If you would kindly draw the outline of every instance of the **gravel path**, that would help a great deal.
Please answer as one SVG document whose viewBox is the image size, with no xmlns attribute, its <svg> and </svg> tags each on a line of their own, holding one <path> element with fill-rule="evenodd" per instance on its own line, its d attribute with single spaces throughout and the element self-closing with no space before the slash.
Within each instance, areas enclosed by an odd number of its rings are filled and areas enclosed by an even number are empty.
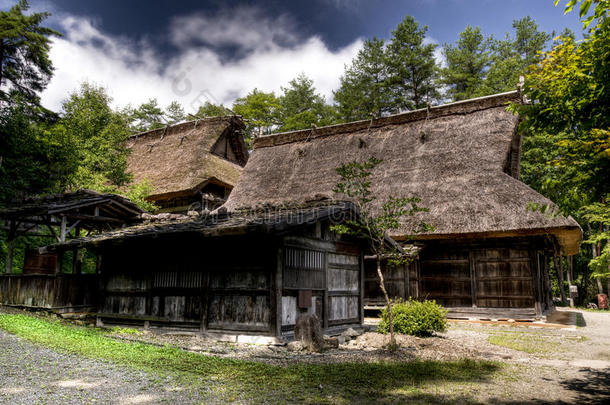
<svg viewBox="0 0 610 405">
<path fill-rule="evenodd" d="M 180 404 L 201 403 L 197 393 L 176 385 L 171 379 L 162 381 L 159 377 L 104 362 L 61 353 L 32 344 L 0 330 L 0 404 L 24 405 L 43 404 L 136 404 L 159 403 Z"/>
</svg>

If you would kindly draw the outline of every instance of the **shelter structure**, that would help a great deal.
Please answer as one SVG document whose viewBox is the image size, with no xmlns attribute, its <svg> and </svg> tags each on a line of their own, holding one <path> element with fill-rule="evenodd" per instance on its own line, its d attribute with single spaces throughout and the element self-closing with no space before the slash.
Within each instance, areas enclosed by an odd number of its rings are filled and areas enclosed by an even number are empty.
<svg viewBox="0 0 610 405">
<path fill-rule="evenodd" d="M 0 209 L 0 218 L 3 222 L 7 237 L 7 254 L 4 274 L 0 275 L 0 304 L 60 309 L 72 309 L 79 307 L 92 305 L 96 287 L 95 275 L 80 274 L 83 256 L 76 248 L 69 252 L 71 256 L 71 274 L 65 274 L 61 271 L 64 266 L 64 254 L 51 253 L 41 254 L 35 249 L 26 249 L 22 273 L 18 274 L 13 273 L 15 243 L 19 237 L 27 236 L 46 237 L 54 239 L 60 243 L 82 235 L 111 230 L 138 222 L 143 210 L 123 196 L 112 194 L 104 194 L 88 190 L 80 190 L 75 192 L 26 199 Z"/>
<path fill-rule="evenodd" d="M 132 173 L 136 182 L 149 181 L 154 190 L 147 199 L 159 206 L 162 212 L 182 213 L 190 210 L 214 209 L 223 204 L 236 183 L 249 156 L 242 133 L 246 124 L 237 116 L 225 116 L 200 119 L 153 130 L 131 136 L 127 145 L 130 150 L 128 161 L 128 172 Z"/>
<path fill-rule="evenodd" d="M 571 255 L 578 252 L 582 233 L 580 227 L 572 218 L 545 213 L 527 208 L 533 205 L 554 207 L 553 203 L 520 181 L 521 135 L 518 129 L 519 118 L 506 109 L 509 102 L 521 102 L 519 93 L 516 91 L 447 104 L 371 120 L 264 136 L 257 139 L 245 170 L 225 206 L 230 212 L 259 204 L 274 205 L 296 203 L 316 197 L 341 198 L 332 191 L 339 179 L 335 169 L 344 162 L 364 161 L 373 156 L 383 160 L 375 169 L 371 179 L 372 189 L 379 205 L 390 196 L 399 197 L 417 196 L 430 211 L 405 219 L 400 230 L 389 236 L 402 243 L 415 243 L 420 249 L 419 259 L 410 267 L 386 269 L 387 288 L 393 296 L 433 299 L 450 308 L 450 316 L 461 317 L 534 319 L 553 309 L 547 256 L 555 254 Z M 372 308 L 381 301 L 374 268 L 367 266 L 365 281 L 365 303 Z M 413 229 L 422 221 L 434 226 L 434 231 L 413 236 Z"/>
<path fill-rule="evenodd" d="M 240 341 L 257 341 L 280 338 L 292 333 L 299 314 L 304 312 L 316 314 L 326 331 L 358 324 L 363 321 L 363 258 L 362 241 L 333 233 L 329 224 L 340 222 L 357 214 L 352 204 L 347 202 L 305 201 L 297 205 L 260 207 L 256 210 L 238 210 L 229 214 L 221 208 L 216 214 L 170 220 L 157 220 L 48 247 L 48 251 L 59 251 L 85 247 L 103 255 L 97 316 L 98 324 L 120 324 L 183 329 L 215 335 L 239 337 Z"/>
</svg>

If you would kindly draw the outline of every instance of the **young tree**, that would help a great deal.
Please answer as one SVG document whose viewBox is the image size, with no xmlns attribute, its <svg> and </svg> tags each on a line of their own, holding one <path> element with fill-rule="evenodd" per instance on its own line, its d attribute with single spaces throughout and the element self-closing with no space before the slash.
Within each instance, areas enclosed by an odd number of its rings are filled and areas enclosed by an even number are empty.
<svg viewBox="0 0 610 405">
<path fill-rule="evenodd" d="M 11 94 L 18 94 L 22 99 L 35 106 L 39 106 L 38 92 L 43 91 L 53 73 L 53 67 L 48 55 L 50 47 L 50 37 L 62 35 L 57 31 L 41 26 L 42 22 L 49 17 L 51 13 L 33 13 L 29 15 L 22 14 L 30 8 L 27 0 L 20 0 L 8 11 L 0 11 L 0 101 L 8 101 Z"/>
<path fill-rule="evenodd" d="M 163 110 L 158 105 L 158 101 L 154 98 L 142 104 L 136 109 L 132 111 L 131 115 L 132 127 L 134 132 L 143 132 L 163 127 L 167 125 Z"/>
<path fill-rule="evenodd" d="M 202 105 L 200 106 L 195 114 L 196 117 L 202 117 L 200 118 L 208 117 L 224 116 L 232 114 L 231 112 L 221 104 L 222 105 L 216 105 L 208 101 L 207 101 Z"/>
<path fill-rule="evenodd" d="M 339 166 L 336 170 L 341 179 L 334 189 L 335 192 L 346 196 L 355 203 L 359 212 L 357 218 L 347 221 L 343 224 L 333 226 L 333 231 L 343 234 L 348 234 L 364 238 L 368 241 L 369 248 L 376 258 L 376 263 L 380 286 L 386 302 L 388 312 L 390 335 L 390 348 L 394 349 L 396 345 L 394 333 L 392 310 L 392 304 L 385 286 L 381 264 L 383 259 L 389 259 L 393 264 L 409 262 L 410 258 L 404 254 L 401 248 L 389 238 L 388 232 L 400 230 L 404 218 L 429 210 L 416 205 L 422 201 L 416 197 L 410 197 L 396 198 L 391 196 L 385 201 L 381 203 L 381 210 L 377 209 L 379 203 L 371 188 L 371 176 L 374 169 L 382 161 L 372 156 L 370 159 L 363 163 L 355 161 Z M 433 229 L 428 225 L 422 222 L 417 228 L 411 229 L 412 234 Z"/>
<path fill-rule="evenodd" d="M 396 111 L 403 111 L 426 107 L 427 103 L 440 99 L 440 94 L 435 83 L 438 70 L 434 56 L 435 44 L 425 44 L 424 42 L 427 26 L 420 28 L 416 20 L 411 16 L 406 16 L 392 33 L 392 37 L 387 50 L 388 84 L 392 94 L 392 105 Z"/>
<path fill-rule="evenodd" d="M 461 33 L 455 45 L 444 44 L 443 51 L 448 66 L 442 70 L 442 83 L 448 86 L 447 94 L 453 101 L 457 101 L 483 95 L 488 93 L 485 84 L 485 73 L 490 64 L 491 58 L 489 51 L 491 40 L 484 37 L 479 27 L 473 28 L 469 26 Z"/>
<path fill-rule="evenodd" d="M 166 108 L 164 113 L 166 121 L 170 125 L 172 125 L 185 120 L 186 116 L 183 107 L 176 101 L 172 101 Z"/>
<path fill-rule="evenodd" d="M 281 106 L 279 100 L 273 92 L 267 93 L 259 90 L 255 89 L 245 96 L 236 100 L 233 105 L 233 110 L 236 114 L 240 115 L 246 120 L 247 130 L 246 143 L 249 145 L 252 139 L 262 135 L 271 133 L 280 123 L 279 116 Z"/>
<path fill-rule="evenodd" d="M 334 97 L 340 118 L 346 122 L 371 118 L 371 116 L 380 117 L 393 111 L 391 104 L 391 94 L 388 84 L 388 68 L 386 64 L 386 59 L 383 40 L 375 38 L 364 42 L 363 48 L 352 62 L 351 66 L 347 67 L 340 81 L 340 88 L 334 92 Z"/>
<path fill-rule="evenodd" d="M 301 74 L 294 79 L 290 81 L 288 87 L 282 87 L 283 94 L 280 98 L 280 118 L 281 124 L 280 131 L 285 131 L 310 128 L 314 125 L 319 126 L 328 125 L 335 122 L 335 112 L 333 108 L 325 103 L 323 96 L 317 94 L 313 85 L 313 81 L 303 74 Z"/>
</svg>

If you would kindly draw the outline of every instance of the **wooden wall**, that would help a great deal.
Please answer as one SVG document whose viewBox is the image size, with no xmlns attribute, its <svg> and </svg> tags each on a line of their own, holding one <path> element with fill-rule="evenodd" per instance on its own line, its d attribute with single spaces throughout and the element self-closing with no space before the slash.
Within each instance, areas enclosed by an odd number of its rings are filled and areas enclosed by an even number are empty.
<svg viewBox="0 0 610 405">
<path fill-rule="evenodd" d="M 389 294 L 394 297 L 432 299 L 456 313 L 460 312 L 460 308 L 464 308 L 464 313 L 475 313 L 470 308 L 501 309 L 508 313 L 512 310 L 518 310 L 519 316 L 532 316 L 540 315 L 549 308 L 545 293 L 550 287 L 545 282 L 545 272 L 543 256 L 544 244 L 542 240 L 534 238 L 519 238 L 464 242 L 458 241 L 428 242 L 421 251 L 418 260 L 410 265 L 388 269 L 384 268 L 384 275 Z M 371 307 L 385 304 L 379 288 L 374 261 L 366 261 L 366 304 Z"/>
<path fill-rule="evenodd" d="M 97 275 L 89 274 L 62 274 L 56 275 L 13 274 L 9 275 L 0 275 L 0 302 L 4 305 L 11 305 L 52 309 L 60 312 L 85 311 L 96 308 L 98 279 Z"/>
<path fill-rule="evenodd" d="M 196 238 L 177 237 L 170 242 L 152 241 L 108 249 L 104 256 L 102 268 L 102 300 L 99 313 L 100 318 L 107 323 L 114 321 L 122 323 L 130 319 L 135 322 L 146 322 L 151 326 L 172 326 L 184 328 L 260 332 L 272 332 L 271 311 L 271 287 L 274 246 L 263 238 L 256 241 L 230 238 L 205 240 Z"/>
<path fill-rule="evenodd" d="M 281 331 L 289 331 L 293 329 L 297 319 L 301 313 L 315 313 L 322 322 L 325 328 L 362 322 L 363 290 L 363 262 L 360 248 L 356 243 L 347 241 L 329 231 L 329 223 L 320 223 L 302 232 L 298 237 L 292 236 L 284 238 L 282 252 L 282 270 Z"/>
<path fill-rule="evenodd" d="M 362 261 L 359 246 L 330 233 L 327 224 L 314 224 L 291 235 L 280 237 L 253 235 L 245 237 L 202 238 L 195 236 L 173 236 L 170 242 L 152 239 L 110 248 L 103 254 L 101 277 L 102 294 L 98 316 L 105 323 L 129 323 L 152 326 L 169 326 L 217 332 L 233 332 L 275 335 L 291 331 L 301 313 L 316 313 L 326 327 L 360 323 L 362 319 Z"/>
</svg>

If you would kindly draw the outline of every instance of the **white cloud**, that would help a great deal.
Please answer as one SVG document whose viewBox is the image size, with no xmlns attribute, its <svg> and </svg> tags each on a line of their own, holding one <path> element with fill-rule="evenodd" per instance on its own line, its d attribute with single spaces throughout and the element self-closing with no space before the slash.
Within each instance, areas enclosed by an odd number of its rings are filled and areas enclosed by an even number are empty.
<svg viewBox="0 0 610 405">
<path fill-rule="evenodd" d="M 423 41 L 423 45 L 430 44 L 435 44 L 436 46 L 435 50 L 434 51 L 434 57 L 436 61 L 437 64 L 442 67 L 446 67 L 446 61 L 445 57 L 443 53 L 443 48 L 441 44 L 434 38 L 429 36 L 426 36 Z"/>
<path fill-rule="evenodd" d="M 163 107 L 176 99 L 190 112 L 207 100 L 230 105 L 235 98 L 246 94 L 255 87 L 265 91 L 278 91 L 302 71 L 312 78 L 318 91 L 330 100 L 333 90 L 337 88 L 345 64 L 350 62 L 362 45 L 359 39 L 341 49 L 331 51 L 318 36 L 299 40 L 288 17 L 266 18 L 261 11 L 251 8 L 220 12 L 214 15 L 199 15 L 175 18 L 168 33 L 171 42 L 178 46 L 178 54 L 170 60 L 163 59 L 148 43 L 107 35 L 89 20 L 66 15 L 61 22 L 65 36 L 54 40 L 50 55 L 56 69 L 54 76 L 42 96 L 43 105 L 58 111 L 63 99 L 83 81 L 90 81 L 108 88 L 116 106 L 137 105 L 155 96 Z M 230 46 L 239 50 L 237 58 L 224 59 L 218 50 L 218 46 Z"/>
</svg>

